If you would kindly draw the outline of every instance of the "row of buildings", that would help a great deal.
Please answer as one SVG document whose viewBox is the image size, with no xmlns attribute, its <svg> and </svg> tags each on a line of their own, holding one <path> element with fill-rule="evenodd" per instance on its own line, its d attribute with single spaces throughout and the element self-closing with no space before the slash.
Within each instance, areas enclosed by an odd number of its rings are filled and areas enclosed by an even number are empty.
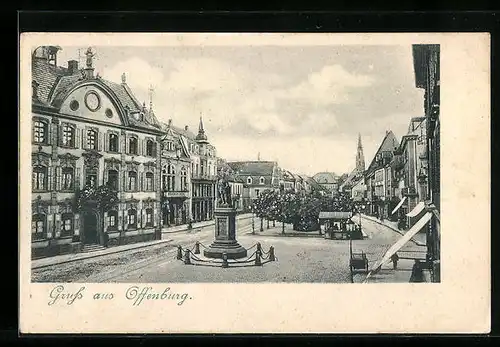
<svg viewBox="0 0 500 347">
<path fill-rule="evenodd" d="M 34 49 L 32 56 L 32 256 L 37 257 L 76 251 L 87 245 L 100 244 L 113 245 L 161 238 L 162 227 L 212 219 L 215 206 L 215 188 L 217 168 L 216 149 L 209 143 L 201 118 L 196 135 L 187 127 L 175 127 L 171 120 L 166 124 L 159 122 L 154 113 L 151 99 L 149 106 L 138 101 L 127 84 L 125 73 L 120 84 L 103 79 L 94 72 L 92 50 L 87 51 L 86 67 L 80 68 L 77 61 L 71 60 L 64 67 L 58 65 L 57 58 L 60 47 L 45 46 Z M 105 185 L 110 186 L 118 192 L 118 204 L 110 210 L 100 211 L 97 201 L 89 201 L 80 211 L 74 206 L 75 195 L 85 187 L 93 189 Z"/>
<path fill-rule="evenodd" d="M 213 219 L 216 202 L 217 177 L 221 170 L 229 171 L 232 201 L 239 212 L 249 211 L 252 202 L 265 189 L 302 191 L 325 190 L 311 178 L 281 169 L 275 161 L 227 162 L 217 157 L 216 149 L 208 140 L 201 117 L 197 131 L 193 132 L 188 126 L 178 127 L 170 120 L 166 123 L 160 122 L 153 111 L 152 95 L 148 104 L 139 102 L 128 85 L 124 73 L 120 83 L 111 82 L 95 73 L 93 63 L 94 52 L 89 48 L 86 53 L 86 62 L 83 69 L 76 60 L 68 61 L 66 66 L 60 66 L 57 60 L 60 46 L 41 46 L 32 51 L 32 257 L 38 257 L 78 251 L 86 247 L 108 246 L 159 239 L 163 228 Z M 118 195 L 118 203 L 108 210 L 101 210 L 98 201 L 88 200 L 84 206 L 76 207 L 75 198 L 84 188 L 90 191 L 102 186 L 111 187 Z"/>
<path fill-rule="evenodd" d="M 402 228 L 409 229 L 430 211 L 432 216 L 420 232 L 426 233 L 427 247 L 427 263 L 432 274 L 432 280 L 438 282 L 440 278 L 440 156 L 440 135 L 439 108 L 440 102 L 439 45 L 413 45 L 413 58 L 416 87 L 424 90 L 424 115 L 410 119 L 407 132 L 399 141 L 391 130 L 387 130 L 370 164 L 366 170 L 359 160 L 362 155 L 361 140 L 358 141 L 358 153 L 356 161 L 356 169 L 348 176 L 353 178 L 344 182 L 340 189 L 349 192 L 352 198 L 364 212 L 381 218 L 399 221 Z"/>
</svg>

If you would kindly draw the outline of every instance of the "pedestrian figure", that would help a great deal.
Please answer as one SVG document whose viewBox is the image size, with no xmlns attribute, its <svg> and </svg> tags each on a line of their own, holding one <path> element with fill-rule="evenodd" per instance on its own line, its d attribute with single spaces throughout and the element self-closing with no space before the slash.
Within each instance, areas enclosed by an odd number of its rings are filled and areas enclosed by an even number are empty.
<svg viewBox="0 0 500 347">
<path fill-rule="evenodd" d="M 424 278 L 422 264 L 420 261 L 421 260 L 416 259 L 412 269 L 412 271 L 410 279 L 410 283 L 417 283 L 424 282 Z"/>
<path fill-rule="evenodd" d="M 391 257 L 391 258 L 393 265 L 393 269 L 395 270 L 397 269 L 397 265 L 399 258 L 400 257 L 396 254 L 398 253 L 394 253 Z"/>
</svg>

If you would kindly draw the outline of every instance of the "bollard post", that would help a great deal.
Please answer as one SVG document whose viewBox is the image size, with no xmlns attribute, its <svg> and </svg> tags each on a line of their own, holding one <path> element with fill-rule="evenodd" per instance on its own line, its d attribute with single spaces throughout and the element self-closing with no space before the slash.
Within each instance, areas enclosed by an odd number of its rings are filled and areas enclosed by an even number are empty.
<svg viewBox="0 0 500 347">
<path fill-rule="evenodd" d="M 182 246 L 179 245 L 177 248 L 177 260 L 182 260 Z"/>
<path fill-rule="evenodd" d="M 194 254 L 200 254 L 200 245 L 198 241 L 196 241 Z"/>
<path fill-rule="evenodd" d="M 256 250 L 260 252 L 262 252 L 262 247 L 259 241 L 258 243 L 257 241 L 256 246 Z"/>
<path fill-rule="evenodd" d="M 222 267 L 224 268 L 228 268 L 227 254 L 225 253 L 223 253 L 222 258 Z"/>
<path fill-rule="evenodd" d="M 188 249 L 186 249 L 184 259 L 184 263 L 185 265 L 189 265 L 191 264 L 190 255 L 190 250 Z"/>
<path fill-rule="evenodd" d="M 272 246 L 270 246 L 269 251 L 269 260 L 271 261 L 275 261 L 274 247 Z"/>
<path fill-rule="evenodd" d="M 261 252 L 262 251 L 258 250 L 256 252 L 255 264 L 256 266 L 260 266 L 262 265 L 261 260 Z"/>
</svg>

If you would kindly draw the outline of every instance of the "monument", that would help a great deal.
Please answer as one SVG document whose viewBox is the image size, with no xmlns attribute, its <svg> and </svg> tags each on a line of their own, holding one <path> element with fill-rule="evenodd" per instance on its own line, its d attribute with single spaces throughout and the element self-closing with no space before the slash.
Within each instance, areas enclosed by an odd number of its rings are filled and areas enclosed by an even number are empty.
<svg viewBox="0 0 500 347">
<path fill-rule="evenodd" d="M 231 198 L 231 188 L 226 177 L 223 177 L 218 180 L 217 187 L 217 204 L 214 211 L 215 219 L 215 239 L 211 245 L 204 250 L 204 256 L 210 258 L 217 258 L 222 259 L 225 253 L 228 259 L 239 259 L 247 256 L 247 250 L 240 245 L 236 239 L 236 210 L 233 205 L 233 202 Z"/>
</svg>

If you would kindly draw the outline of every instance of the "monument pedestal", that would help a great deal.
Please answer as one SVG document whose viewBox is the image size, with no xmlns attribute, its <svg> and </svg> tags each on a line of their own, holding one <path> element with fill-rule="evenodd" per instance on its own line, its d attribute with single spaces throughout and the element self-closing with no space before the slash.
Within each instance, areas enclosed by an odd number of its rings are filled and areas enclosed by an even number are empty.
<svg viewBox="0 0 500 347">
<path fill-rule="evenodd" d="M 247 256 L 247 251 L 236 240 L 236 209 L 228 207 L 217 207 L 214 212 L 215 218 L 215 240 L 208 248 L 204 250 L 204 256 L 210 258 L 215 258 L 222 259 L 225 252 L 228 259 L 239 259 Z"/>
</svg>

